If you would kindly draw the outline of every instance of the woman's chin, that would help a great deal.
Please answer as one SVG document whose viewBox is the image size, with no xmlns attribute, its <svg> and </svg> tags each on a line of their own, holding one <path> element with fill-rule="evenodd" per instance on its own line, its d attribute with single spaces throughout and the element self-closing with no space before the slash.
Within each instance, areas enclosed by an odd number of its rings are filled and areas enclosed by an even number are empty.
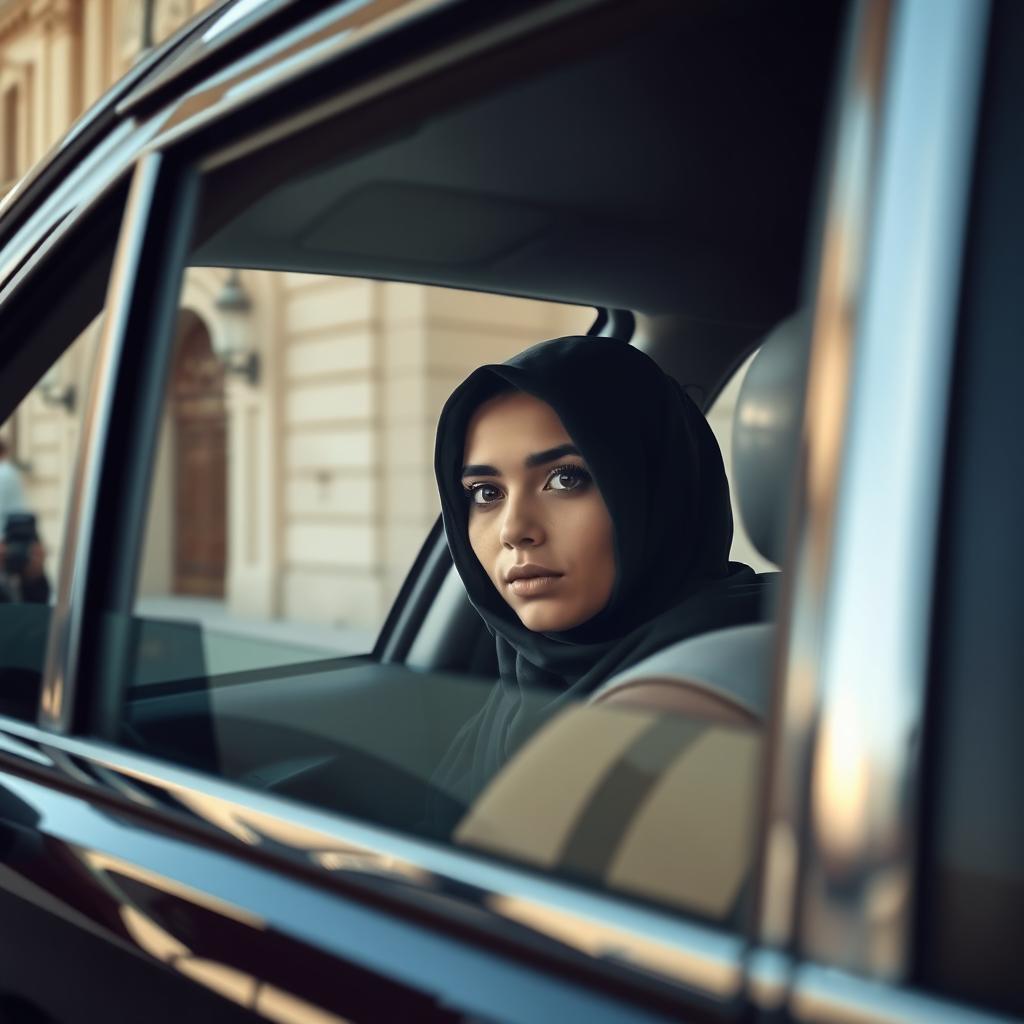
<svg viewBox="0 0 1024 1024">
<path fill-rule="evenodd" d="M 584 620 L 570 609 L 554 607 L 544 607 L 539 601 L 515 610 L 522 624 L 528 629 L 534 632 L 552 633 L 570 629 Z"/>
</svg>

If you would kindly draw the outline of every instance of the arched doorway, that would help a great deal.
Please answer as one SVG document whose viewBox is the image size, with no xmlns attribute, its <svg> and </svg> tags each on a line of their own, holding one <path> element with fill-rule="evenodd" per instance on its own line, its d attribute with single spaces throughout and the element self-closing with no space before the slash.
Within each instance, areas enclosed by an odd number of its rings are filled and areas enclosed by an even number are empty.
<svg viewBox="0 0 1024 1024">
<path fill-rule="evenodd" d="M 174 526 L 173 589 L 176 594 L 224 598 L 227 552 L 227 419 L 225 403 L 223 367 L 212 351 L 209 331 L 202 319 L 190 310 L 183 310 L 179 318 L 170 396 L 174 444 Z"/>
</svg>

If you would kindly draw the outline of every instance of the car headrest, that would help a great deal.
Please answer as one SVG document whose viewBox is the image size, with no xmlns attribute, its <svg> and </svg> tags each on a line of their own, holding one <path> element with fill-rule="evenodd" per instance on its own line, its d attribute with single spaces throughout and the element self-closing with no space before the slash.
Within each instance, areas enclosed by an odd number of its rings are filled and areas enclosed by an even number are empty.
<svg viewBox="0 0 1024 1024">
<path fill-rule="evenodd" d="M 733 465 L 734 485 L 741 517 L 750 539 L 764 557 L 777 564 L 783 561 L 791 488 L 800 439 L 804 388 L 812 320 L 808 312 L 800 311 L 779 324 L 765 339 L 744 380 L 735 407 L 733 433 Z"/>
</svg>

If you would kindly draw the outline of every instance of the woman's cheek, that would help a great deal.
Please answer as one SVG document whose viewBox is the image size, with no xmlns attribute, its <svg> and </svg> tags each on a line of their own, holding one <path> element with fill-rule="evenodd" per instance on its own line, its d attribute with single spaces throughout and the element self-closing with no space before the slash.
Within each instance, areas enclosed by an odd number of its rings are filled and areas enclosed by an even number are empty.
<svg viewBox="0 0 1024 1024">
<path fill-rule="evenodd" d="M 468 527 L 468 538 L 472 549 L 482 567 L 495 584 L 496 560 L 496 551 L 500 547 L 499 532 L 500 528 L 497 524 L 497 516 L 471 512 Z"/>
<path fill-rule="evenodd" d="M 576 556 L 584 567 L 588 585 L 592 598 L 604 603 L 610 595 L 614 582 L 615 571 L 614 550 L 614 532 L 610 516 L 601 496 L 596 491 L 580 503 L 579 515 L 572 532 Z"/>
<path fill-rule="evenodd" d="M 468 526 L 468 538 L 472 549 L 480 562 L 487 568 L 486 553 L 486 532 L 483 528 L 478 514 L 474 514 L 471 510 Z"/>
</svg>

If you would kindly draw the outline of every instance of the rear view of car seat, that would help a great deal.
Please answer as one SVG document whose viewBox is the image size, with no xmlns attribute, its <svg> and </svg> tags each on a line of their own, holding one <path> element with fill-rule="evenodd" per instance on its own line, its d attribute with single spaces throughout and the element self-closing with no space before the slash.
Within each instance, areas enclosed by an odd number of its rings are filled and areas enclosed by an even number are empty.
<svg viewBox="0 0 1024 1024">
<path fill-rule="evenodd" d="M 783 560 L 793 477 L 799 446 L 810 327 L 809 315 L 802 312 L 789 317 L 768 335 L 751 365 L 736 404 L 733 439 L 734 485 L 743 522 L 754 545 L 763 556 L 779 565 Z M 756 623 L 719 630 L 673 644 L 607 681 L 593 696 L 593 702 L 688 714 L 703 713 L 712 718 L 739 721 L 762 720 L 768 709 L 776 631 L 774 623 Z"/>
</svg>

